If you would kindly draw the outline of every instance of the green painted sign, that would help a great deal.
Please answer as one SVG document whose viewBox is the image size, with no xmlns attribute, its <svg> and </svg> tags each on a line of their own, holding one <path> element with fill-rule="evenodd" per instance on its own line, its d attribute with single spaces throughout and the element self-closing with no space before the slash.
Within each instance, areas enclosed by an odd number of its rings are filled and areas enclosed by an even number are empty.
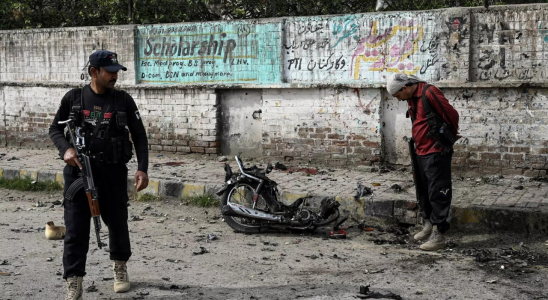
<svg viewBox="0 0 548 300">
<path fill-rule="evenodd" d="M 232 22 L 212 22 L 198 24 L 194 23 L 171 25 L 160 25 L 138 26 L 137 31 L 137 39 L 138 53 L 136 78 L 138 82 L 148 84 L 271 84 L 281 82 L 280 58 L 281 38 L 281 23 L 261 23 L 234 21 Z"/>
</svg>

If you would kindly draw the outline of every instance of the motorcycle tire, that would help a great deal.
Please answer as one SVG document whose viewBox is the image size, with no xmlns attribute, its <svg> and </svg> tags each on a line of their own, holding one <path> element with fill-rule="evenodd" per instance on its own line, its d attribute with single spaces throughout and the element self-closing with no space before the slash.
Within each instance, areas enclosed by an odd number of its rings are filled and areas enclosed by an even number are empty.
<svg viewBox="0 0 548 300">
<path fill-rule="evenodd" d="M 243 224 L 237 221 L 236 218 L 243 219 L 247 219 L 244 217 L 224 216 L 225 222 L 235 231 L 241 233 L 253 234 L 254 233 L 260 233 L 264 227 L 259 224 Z M 235 185 L 224 192 L 221 198 L 221 208 L 227 204 L 230 196 L 232 192 L 238 185 Z M 255 189 L 257 185 L 256 183 L 243 183 L 238 186 L 248 185 L 251 189 Z"/>
</svg>

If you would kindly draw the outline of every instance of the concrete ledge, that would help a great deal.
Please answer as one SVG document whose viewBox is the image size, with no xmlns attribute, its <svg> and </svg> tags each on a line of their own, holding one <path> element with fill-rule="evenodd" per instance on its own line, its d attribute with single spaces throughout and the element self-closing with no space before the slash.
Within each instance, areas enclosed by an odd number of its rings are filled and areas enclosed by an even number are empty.
<svg viewBox="0 0 548 300">
<path fill-rule="evenodd" d="M 38 171 L 37 180 L 41 182 L 46 181 L 57 181 L 57 173 L 52 171 L 44 170 L 40 170 Z"/>
<path fill-rule="evenodd" d="M 17 169 L 4 169 L 3 172 L 3 178 L 8 179 L 20 178 L 20 175 L 21 171 Z"/>
<path fill-rule="evenodd" d="M 160 182 L 158 181 L 153 180 L 149 180 L 149 183 L 147 187 L 139 192 L 137 192 L 137 198 L 139 199 L 143 197 L 143 196 L 147 194 L 155 196 L 159 196 L 159 190 Z M 134 183 L 135 182 L 133 182 L 132 187 Z"/>
<path fill-rule="evenodd" d="M 452 228 L 464 232 L 510 232 L 530 235 L 539 234 L 548 234 L 548 209 L 539 205 L 538 200 L 533 207 L 522 207 L 480 206 L 476 205 L 466 206 L 452 206 L 451 219 Z M 317 207 L 322 199 L 326 197 L 334 198 L 341 204 L 340 208 L 360 218 L 366 217 L 385 218 L 395 219 L 400 222 L 410 224 L 417 224 L 421 219 L 417 210 L 408 210 L 409 205 L 415 201 L 403 200 L 402 195 L 387 194 L 373 195 L 356 199 L 350 195 L 326 195 L 314 195 L 310 202 L 312 207 Z M 139 198 L 146 194 L 179 198 L 185 199 L 210 194 L 220 198 L 214 194 L 222 185 L 222 183 L 180 182 L 165 180 L 156 180 L 150 179 L 148 188 L 136 194 Z M 0 176 L 7 179 L 29 176 L 37 181 L 54 180 L 62 184 L 64 183 L 62 172 L 57 173 L 47 170 L 36 171 L 32 170 L 0 169 Z M 309 195 L 305 192 L 292 190 L 281 190 L 281 201 L 287 204 L 292 204 L 296 199 Z M 132 175 L 127 179 L 128 187 L 128 193 L 135 193 L 134 180 Z"/>
<path fill-rule="evenodd" d="M 184 186 L 183 183 L 179 182 L 167 181 L 161 181 L 160 184 L 159 195 L 162 196 L 166 196 L 171 197 L 180 198 Z"/>
<path fill-rule="evenodd" d="M 60 185 L 64 187 L 64 177 L 62 172 L 57 172 L 59 173 L 56 173 L 55 181 L 57 181 Z"/>
<path fill-rule="evenodd" d="M 134 185 L 135 181 L 133 177 L 128 177 L 127 180 L 127 190 L 128 194 L 132 194 L 136 193 L 136 189 Z"/>
<path fill-rule="evenodd" d="M 185 183 L 182 189 L 181 193 L 181 197 L 182 199 L 186 199 L 194 197 L 203 196 L 205 193 L 205 184 L 203 183 Z"/>
<path fill-rule="evenodd" d="M 478 206 L 460 207 L 457 206 L 452 208 L 453 216 L 452 225 L 459 229 L 467 231 L 486 231 L 509 232 L 522 233 L 530 235 L 537 234 L 548 234 L 548 211 L 514 208 L 492 207 L 482 207 Z"/>
<path fill-rule="evenodd" d="M 213 195 L 214 196 L 220 200 L 220 197 L 216 195 L 216 192 L 224 185 L 222 184 L 206 183 L 205 188 L 205 194 Z"/>
<path fill-rule="evenodd" d="M 38 173 L 37 171 L 29 170 L 20 170 L 20 178 L 24 178 L 26 177 L 30 178 L 35 181 L 38 179 Z"/>
<path fill-rule="evenodd" d="M 394 214 L 394 201 L 389 200 L 385 201 L 377 201 L 369 200 L 364 202 L 364 215 L 368 216 L 379 217 L 392 217 Z"/>
</svg>

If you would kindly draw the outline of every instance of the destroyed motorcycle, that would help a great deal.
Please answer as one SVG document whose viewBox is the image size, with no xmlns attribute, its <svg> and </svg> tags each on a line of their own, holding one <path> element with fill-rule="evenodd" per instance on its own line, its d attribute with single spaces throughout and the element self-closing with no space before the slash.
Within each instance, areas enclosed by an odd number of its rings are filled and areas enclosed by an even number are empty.
<svg viewBox="0 0 548 300">
<path fill-rule="evenodd" d="M 290 206 L 281 202 L 276 182 L 265 176 L 273 170 L 271 163 L 263 170 L 255 166 L 246 169 L 238 154 L 235 158 L 241 173 L 233 173 L 229 165 L 225 163 L 225 184 L 216 194 L 221 197 L 221 210 L 225 221 L 235 232 L 250 233 L 256 233 L 272 229 L 305 230 L 313 230 L 318 227 L 333 224 L 336 230 L 349 216 L 339 219 L 340 215 L 339 209 L 340 203 L 330 198 L 324 198 L 321 202 L 318 210 L 311 209 L 309 196 L 297 199 Z"/>
</svg>

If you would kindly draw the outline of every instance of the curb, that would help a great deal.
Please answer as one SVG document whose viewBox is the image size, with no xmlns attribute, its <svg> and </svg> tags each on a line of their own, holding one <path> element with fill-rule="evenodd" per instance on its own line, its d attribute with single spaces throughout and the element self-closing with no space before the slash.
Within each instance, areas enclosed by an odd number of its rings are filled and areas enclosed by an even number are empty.
<svg viewBox="0 0 548 300">
<path fill-rule="evenodd" d="M 452 228 L 464 232 L 508 232 L 531 235 L 548 234 L 548 210 L 513 207 L 515 208 L 490 206 L 490 207 L 474 205 L 470 206 L 452 206 L 450 217 Z M 318 205 L 321 199 L 328 197 L 333 197 L 341 204 L 341 208 L 348 211 L 352 215 L 360 219 L 364 218 L 391 219 L 396 220 L 401 223 L 412 224 L 419 224 L 422 219 L 416 210 L 408 210 L 409 204 L 416 202 L 398 199 L 375 199 L 371 197 L 364 197 L 356 199 L 348 195 L 314 195 L 311 202 L 313 207 Z M 198 182 L 180 182 L 165 180 L 157 180 L 151 179 L 147 188 L 137 194 L 134 185 L 134 177 L 128 177 L 128 193 L 133 194 L 140 198 L 147 194 L 162 197 L 174 197 L 180 199 L 184 199 L 206 195 L 213 195 L 220 200 L 214 193 L 223 185 L 221 184 Z M 48 170 L 35 170 L 0 168 L 0 177 L 8 179 L 25 177 L 26 176 L 38 181 L 56 181 L 64 186 L 63 172 L 55 172 Z M 280 190 L 281 201 L 289 205 L 297 199 L 309 195 L 305 192 L 299 191 L 288 191 Z"/>
</svg>

